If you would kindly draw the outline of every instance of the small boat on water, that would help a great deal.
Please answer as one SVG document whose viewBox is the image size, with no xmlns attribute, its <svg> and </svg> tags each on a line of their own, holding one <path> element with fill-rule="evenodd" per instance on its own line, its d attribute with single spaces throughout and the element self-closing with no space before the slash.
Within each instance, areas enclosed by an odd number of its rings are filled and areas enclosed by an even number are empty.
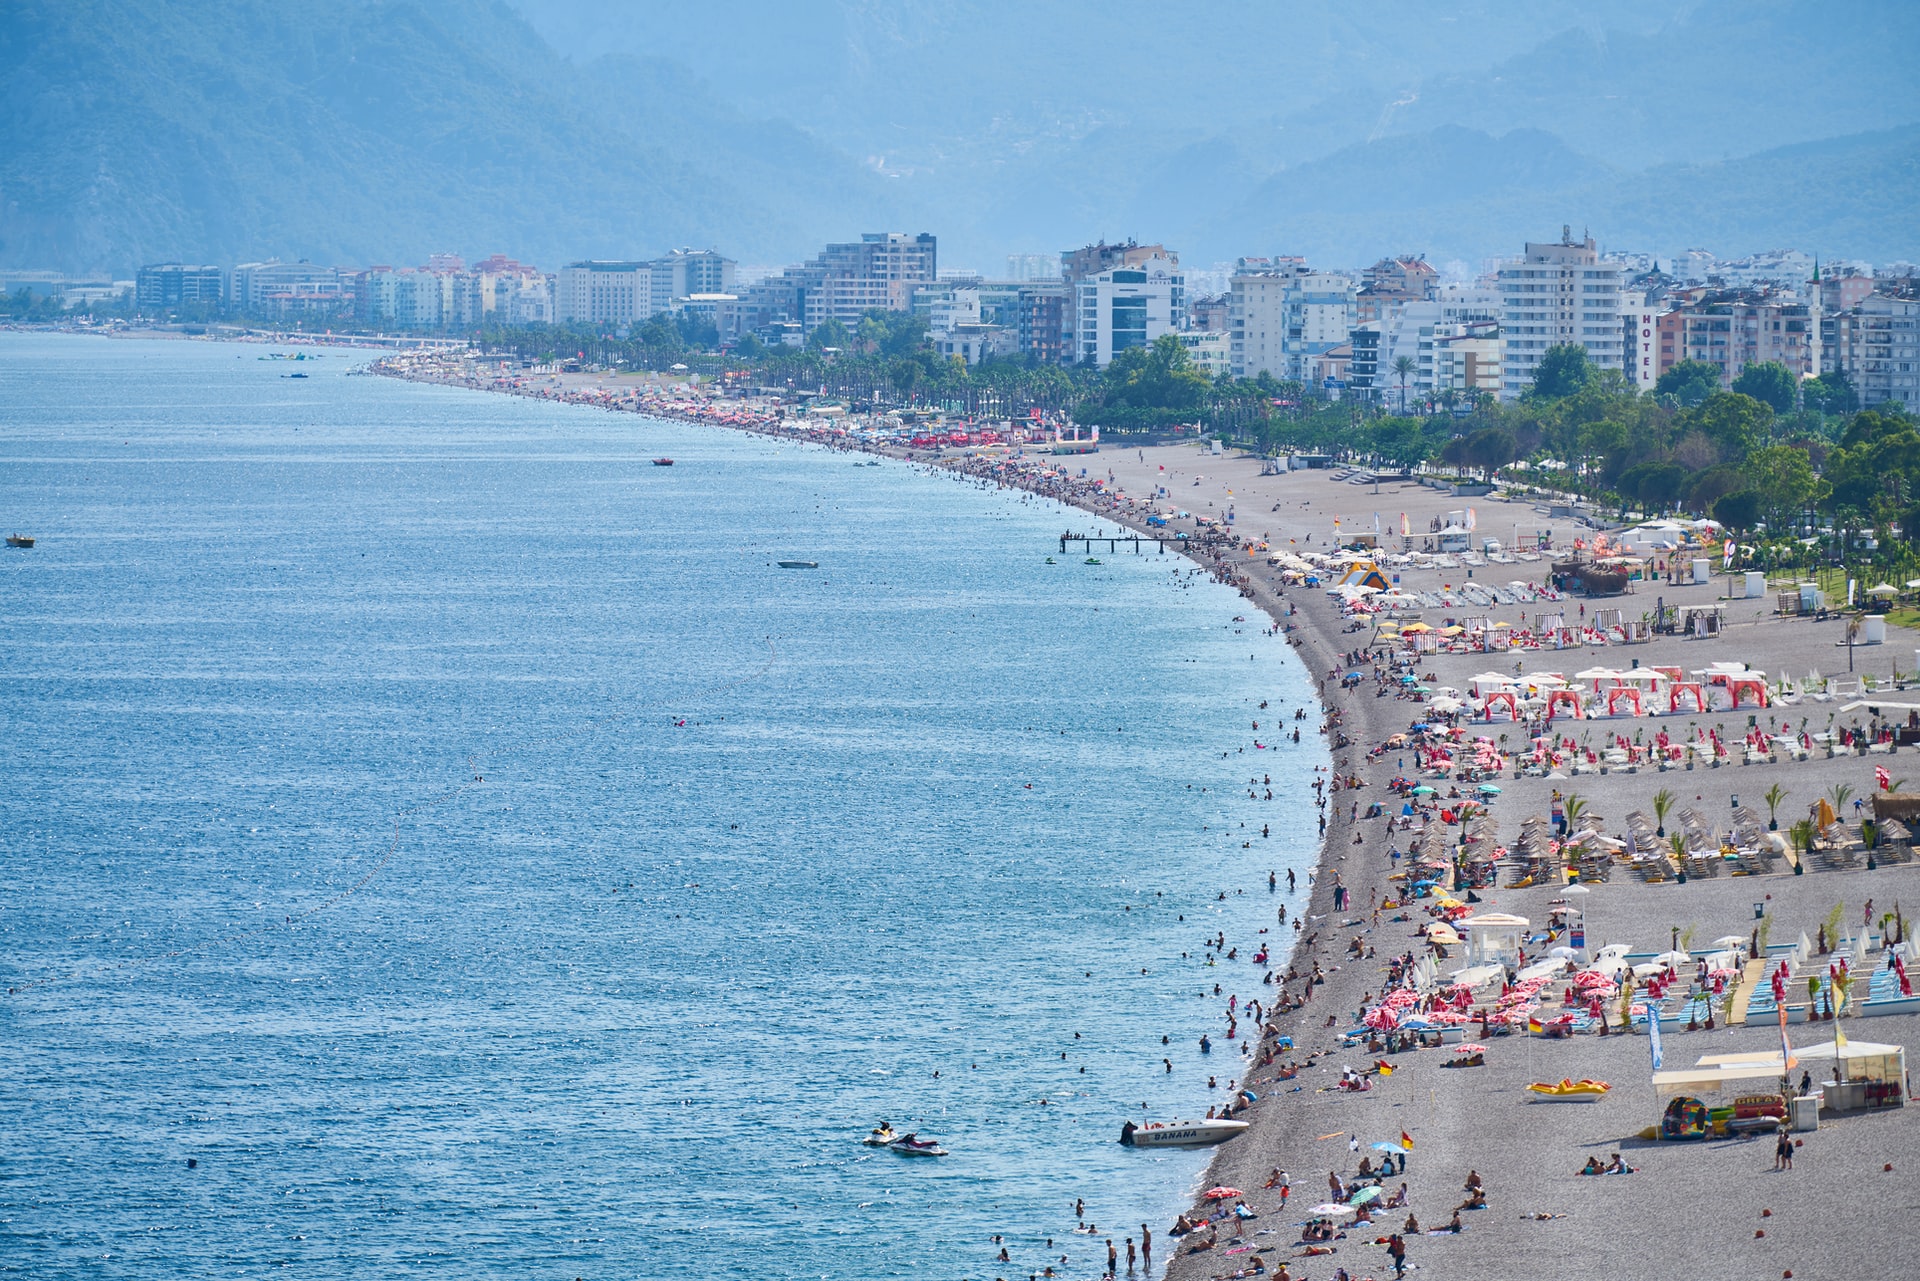
<svg viewBox="0 0 1920 1281">
<path fill-rule="evenodd" d="M 5 542 L 9 547 L 26 549 L 31 548 L 35 545 L 35 537 L 16 534 L 8 535 Z"/>
<path fill-rule="evenodd" d="M 284 377 L 294 379 L 306 379 L 310 376 L 303 372 L 296 372 L 290 374 L 284 375 Z"/>
<path fill-rule="evenodd" d="M 884 1147 L 889 1146 L 899 1137 L 892 1129 L 889 1123 L 884 1120 L 860 1141 L 865 1145 L 872 1147 Z"/>
<path fill-rule="evenodd" d="M 665 467 L 669 467 L 674 465 L 674 459 L 667 457 L 660 457 L 652 460 L 653 465 Z"/>
<path fill-rule="evenodd" d="M 1045 563 L 1049 565 L 1054 565 L 1058 563 L 1054 557 L 1046 557 Z"/>
<path fill-rule="evenodd" d="M 798 560 L 781 560 L 776 563 L 782 569 L 815 569 L 819 567 L 818 562 Z"/>
<path fill-rule="evenodd" d="M 1236 1120 L 1209 1119 L 1198 1121 L 1148 1124 L 1142 1127 L 1130 1121 L 1123 1125 L 1120 1142 L 1124 1146 L 1142 1147 L 1207 1145 L 1222 1142 L 1250 1128 L 1250 1123 Z"/>
<path fill-rule="evenodd" d="M 1083 564 L 1096 566 L 1104 564 L 1101 558 L 1089 557 L 1084 560 Z"/>
<path fill-rule="evenodd" d="M 948 1155 L 948 1151 L 940 1147 L 937 1141 L 919 1139 L 916 1134 L 909 1133 L 895 1139 L 887 1145 L 888 1149 L 905 1156 L 928 1157 L 939 1157 Z"/>
</svg>

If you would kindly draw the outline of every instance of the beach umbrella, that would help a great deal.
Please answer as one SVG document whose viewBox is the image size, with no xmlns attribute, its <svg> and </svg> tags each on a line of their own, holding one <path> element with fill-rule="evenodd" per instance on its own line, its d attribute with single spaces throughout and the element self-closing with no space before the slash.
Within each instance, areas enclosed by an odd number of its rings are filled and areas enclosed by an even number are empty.
<svg viewBox="0 0 1920 1281">
<path fill-rule="evenodd" d="M 1398 1018 L 1393 1010 L 1384 1006 L 1378 1006 L 1368 1011 L 1363 1021 L 1366 1026 L 1375 1030 L 1390 1030 L 1398 1026 Z"/>
<path fill-rule="evenodd" d="M 1376 1185 L 1371 1185 L 1360 1189 L 1351 1196 L 1349 1204 L 1356 1206 L 1363 1205 L 1382 1196 L 1382 1189 Z"/>
<path fill-rule="evenodd" d="M 1433 787 L 1423 784 L 1412 789 L 1412 794 L 1421 796 L 1430 795 L 1434 795 L 1436 791 Z"/>
<path fill-rule="evenodd" d="M 1576 949 L 1565 946 L 1559 946 L 1550 950 L 1549 955 L 1563 959 L 1575 959 L 1579 954 Z"/>
<path fill-rule="evenodd" d="M 1398 1154 L 1404 1150 L 1398 1142 L 1383 1142 L 1371 1143 L 1371 1150 Z"/>
<path fill-rule="evenodd" d="M 1334 1217 L 1357 1214 L 1356 1208 L 1349 1205 L 1337 1203 L 1324 1203 L 1311 1207 L 1309 1213 L 1319 1216 Z"/>
<path fill-rule="evenodd" d="M 1215 1201 L 1240 1198 L 1244 1195 L 1237 1189 L 1224 1186 L 1217 1186 L 1203 1193 L 1204 1199 Z"/>
<path fill-rule="evenodd" d="M 1660 954 L 1654 958 L 1654 962 L 1664 967 L 1668 965 L 1678 966 L 1691 964 L 1694 960 L 1688 953 L 1680 951 L 1669 951 Z"/>
<path fill-rule="evenodd" d="M 1711 946 L 1718 948 L 1738 947 L 1746 945 L 1751 941 L 1748 937 L 1728 935 L 1714 940 Z"/>
<path fill-rule="evenodd" d="M 1496 796 L 1501 794 L 1501 788 L 1491 784 L 1481 784 L 1477 790 L 1481 795 L 1492 796 Z"/>
</svg>

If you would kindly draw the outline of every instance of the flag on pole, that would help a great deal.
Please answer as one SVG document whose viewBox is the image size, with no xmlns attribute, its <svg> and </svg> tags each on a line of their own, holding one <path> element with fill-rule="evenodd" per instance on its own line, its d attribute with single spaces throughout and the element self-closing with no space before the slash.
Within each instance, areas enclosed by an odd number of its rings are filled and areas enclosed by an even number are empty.
<svg viewBox="0 0 1920 1281">
<path fill-rule="evenodd" d="M 1885 791 L 1890 789 L 1891 779 L 1889 772 L 1884 766 L 1876 766 L 1875 771 L 1876 782 L 1879 789 Z"/>
<path fill-rule="evenodd" d="M 1469 532 L 1474 531 L 1477 527 L 1477 515 L 1474 508 L 1470 507 L 1466 510 L 1465 529 Z"/>
<path fill-rule="evenodd" d="M 1783 1062 L 1783 1072 L 1790 1072 L 1793 1067 L 1797 1065 L 1797 1060 L 1793 1053 L 1787 1029 L 1788 1025 L 1788 1016 L 1785 1004 L 1779 1004 L 1777 1008 L 1779 1027 L 1781 1038 Z"/>
<path fill-rule="evenodd" d="M 1403 537 L 1410 536 L 1410 525 L 1408 516 L 1403 511 L 1400 518 L 1400 532 Z"/>
<path fill-rule="evenodd" d="M 1400 1136 L 1400 1145 L 1404 1151 L 1411 1151 L 1414 1147 L 1414 1141 L 1408 1133 L 1403 1130 Z"/>
<path fill-rule="evenodd" d="M 1373 532 L 1378 535 L 1381 531 L 1381 525 L 1379 513 L 1375 512 L 1373 515 Z"/>
<path fill-rule="evenodd" d="M 1734 558 L 1736 547 L 1734 540 L 1729 536 L 1724 545 L 1723 552 L 1723 569 L 1730 568 Z"/>
<path fill-rule="evenodd" d="M 1661 1070 L 1664 1059 L 1659 1017 L 1657 1008 L 1650 1002 L 1647 1007 L 1648 1026 L 1650 1043 L 1652 1071 L 1657 1072 Z"/>
</svg>

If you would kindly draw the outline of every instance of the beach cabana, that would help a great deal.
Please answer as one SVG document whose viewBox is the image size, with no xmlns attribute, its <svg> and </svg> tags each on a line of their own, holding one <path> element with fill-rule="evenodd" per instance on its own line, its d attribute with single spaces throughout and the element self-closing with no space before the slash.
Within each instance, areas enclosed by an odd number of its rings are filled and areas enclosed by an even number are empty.
<svg viewBox="0 0 1920 1281">
<path fill-rule="evenodd" d="M 1568 716 L 1575 719 L 1584 718 L 1585 714 L 1579 694 L 1573 690 L 1561 689 L 1548 690 L 1546 696 L 1546 710 L 1548 719 L 1552 719 L 1564 707 Z"/>
<path fill-rule="evenodd" d="M 1690 701 L 1698 714 L 1705 714 L 1709 708 L 1703 686 L 1697 683 L 1676 680 L 1668 686 L 1669 712 L 1675 713 L 1679 711 L 1682 701 Z"/>
<path fill-rule="evenodd" d="M 1638 688 L 1622 685 L 1606 690 L 1606 707 L 1608 716 L 1620 715 L 1620 704 L 1626 703 L 1631 705 L 1631 714 L 1636 717 L 1644 715 L 1641 692 Z"/>
<path fill-rule="evenodd" d="M 1481 710 L 1483 718 L 1492 720 L 1496 706 L 1504 703 L 1511 720 L 1516 722 L 1521 719 L 1518 697 L 1512 692 L 1505 689 L 1487 694 Z"/>
<path fill-rule="evenodd" d="M 1467 956 L 1470 966 L 1493 964 L 1517 965 L 1519 954 L 1531 923 L 1527 918 L 1503 913 L 1489 913 L 1463 918 L 1455 927 L 1467 930 L 1468 946 Z"/>
</svg>

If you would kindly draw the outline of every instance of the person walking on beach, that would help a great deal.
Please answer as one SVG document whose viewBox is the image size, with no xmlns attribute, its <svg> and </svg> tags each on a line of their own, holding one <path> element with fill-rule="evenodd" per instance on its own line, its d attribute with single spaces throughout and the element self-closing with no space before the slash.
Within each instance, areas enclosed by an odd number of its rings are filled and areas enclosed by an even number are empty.
<svg viewBox="0 0 1920 1281">
<path fill-rule="evenodd" d="M 1141 1234 L 1141 1246 L 1144 1265 L 1147 1271 L 1151 1272 L 1152 1267 L 1151 1258 L 1151 1249 L 1152 1237 L 1147 1225 L 1143 1223 L 1140 1228 Z"/>
<path fill-rule="evenodd" d="M 1404 1277 L 1406 1269 L 1405 1261 L 1406 1247 L 1404 1240 L 1398 1233 L 1389 1234 L 1388 1243 L 1388 1252 L 1396 1270 L 1395 1277 Z"/>
<path fill-rule="evenodd" d="M 1127 1259 L 1127 1273 L 1132 1276 L 1136 1269 L 1136 1249 L 1132 1238 L 1128 1237 L 1125 1242 Z"/>
<path fill-rule="evenodd" d="M 1778 1171 L 1792 1169 L 1793 1155 L 1793 1142 L 1788 1132 L 1782 1131 L 1777 1142 L 1774 1169 Z"/>
<path fill-rule="evenodd" d="M 1114 1276 L 1117 1272 L 1117 1250 L 1110 1237 L 1106 1239 L 1107 1254 L 1107 1276 Z"/>
</svg>

